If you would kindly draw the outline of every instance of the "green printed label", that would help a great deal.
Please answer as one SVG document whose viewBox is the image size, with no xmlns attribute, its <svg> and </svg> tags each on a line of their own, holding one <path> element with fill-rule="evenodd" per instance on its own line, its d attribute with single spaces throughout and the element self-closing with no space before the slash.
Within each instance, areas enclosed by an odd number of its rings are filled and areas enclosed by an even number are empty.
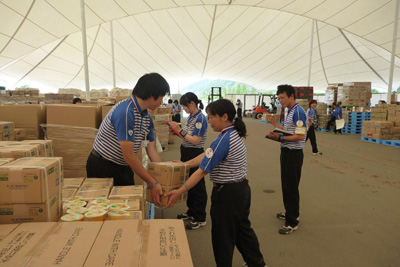
<svg viewBox="0 0 400 267">
<path fill-rule="evenodd" d="M 52 205 L 56 202 L 56 198 L 53 198 L 50 203 L 50 206 L 54 206 Z"/>
<path fill-rule="evenodd" d="M 55 171 L 55 169 L 56 168 L 52 167 L 48 170 L 48 175 L 49 175 Z"/>
<path fill-rule="evenodd" d="M 34 177 L 35 181 L 36 180 L 39 178 L 36 174 Z"/>
<path fill-rule="evenodd" d="M 8 176 L 0 176 L 0 181 L 8 181 Z"/>
<path fill-rule="evenodd" d="M 41 207 L 38 211 L 40 212 L 38 213 L 42 213 L 44 211 Z"/>
<path fill-rule="evenodd" d="M 9 208 L 3 208 L 5 209 L 0 209 L 0 215 L 13 215 L 13 209 Z"/>
</svg>

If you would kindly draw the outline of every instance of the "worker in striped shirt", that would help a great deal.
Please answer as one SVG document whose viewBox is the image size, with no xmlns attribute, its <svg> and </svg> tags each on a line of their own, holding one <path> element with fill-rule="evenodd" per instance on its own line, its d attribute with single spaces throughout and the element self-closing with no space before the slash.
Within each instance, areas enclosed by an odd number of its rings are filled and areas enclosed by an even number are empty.
<svg viewBox="0 0 400 267">
<path fill-rule="evenodd" d="M 312 147 L 312 151 L 313 155 L 322 155 L 322 152 L 319 152 L 317 147 L 315 131 L 315 126 L 317 122 L 317 113 L 316 109 L 317 105 L 317 101 L 312 99 L 309 103 L 309 108 L 307 112 L 307 118 L 308 128 L 306 140 L 310 139 L 310 142 Z"/>
<path fill-rule="evenodd" d="M 246 127 L 241 118 L 237 117 L 234 104 L 227 99 L 221 99 L 211 103 L 205 108 L 209 118 L 209 122 L 213 130 L 220 133 L 217 138 L 205 152 L 193 159 L 186 162 L 192 167 L 200 166 L 198 170 L 192 174 L 188 180 L 177 190 L 165 194 L 170 197 L 167 207 L 172 207 L 181 195 L 192 188 L 206 175 L 210 172 L 210 180 L 214 184 L 211 197 L 212 241 L 214 255 L 217 266 L 222 267 L 232 266 L 232 262 L 235 244 L 248 266 L 261 267 L 266 266 L 260 249 L 258 240 L 249 220 L 251 194 L 247 178 L 247 152 L 242 138 L 246 136 Z"/>
<path fill-rule="evenodd" d="M 288 108 L 288 112 L 284 121 L 283 127 L 280 127 L 277 123 L 274 116 L 270 116 L 268 120 L 275 128 L 281 128 L 294 134 L 287 136 L 277 134 L 272 131 L 268 132 L 268 138 L 276 140 L 281 142 L 281 153 L 280 157 L 281 177 L 281 181 L 284 205 L 286 212 L 278 212 L 277 218 L 285 220 L 284 226 L 278 230 L 280 234 L 289 234 L 298 229 L 299 219 L 299 184 L 301 176 L 301 171 L 304 157 L 303 150 L 306 138 L 307 128 L 307 118 L 304 110 L 295 100 L 295 91 L 292 85 L 279 85 L 277 91 L 278 99 L 283 108 Z"/>
<path fill-rule="evenodd" d="M 162 188 L 151 176 L 143 166 L 142 162 L 136 156 L 141 146 L 145 147 L 150 160 L 154 162 L 161 162 L 162 160 L 156 150 L 155 138 L 152 119 L 147 109 L 153 110 L 161 105 L 165 95 L 170 93 L 169 83 L 159 73 L 149 73 L 141 77 L 134 88 L 131 97 L 120 102 L 111 109 L 102 122 L 94 143 L 93 149 L 88 158 L 86 167 L 87 171 L 87 177 L 110 177 L 114 178 L 114 185 L 121 186 L 130 185 L 134 184 L 133 171 L 146 182 L 151 191 L 152 199 L 156 205 L 161 206 L 160 197 L 162 193 Z"/>
</svg>

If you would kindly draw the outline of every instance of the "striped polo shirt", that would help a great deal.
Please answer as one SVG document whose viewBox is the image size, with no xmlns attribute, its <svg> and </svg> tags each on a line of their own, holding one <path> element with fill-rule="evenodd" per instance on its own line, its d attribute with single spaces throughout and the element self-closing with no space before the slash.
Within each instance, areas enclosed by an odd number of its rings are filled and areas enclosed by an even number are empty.
<svg viewBox="0 0 400 267">
<path fill-rule="evenodd" d="M 200 164 L 199 168 L 210 174 L 210 181 L 218 183 L 224 183 L 242 180 L 247 176 L 247 152 L 243 140 L 235 129 L 233 125 L 231 125 L 222 130 L 218 137 L 206 151 L 205 156 Z"/>
<path fill-rule="evenodd" d="M 188 148 L 203 148 L 206 141 L 207 135 L 207 126 L 208 126 L 206 117 L 205 116 L 202 112 L 200 109 L 196 114 L 192 115 L 189 115 L 186 125 L 182 129 L 187 132 L 189 135 L 194 136 L 201 136 L 202 138 L 198 145 L 194 145 L 187 141 L 188 140 L 183 139 L 182 143 L 183 147 Z"/>
<path fill-rule="evenodd" d="M 298 105 L 300 104 L 297 103 L 294 105 L 289 109 L 284 121 L 283 128 L 284 130 L 289 131 L 294 133 L 295 131 L 297 121 L 301 120 L 303 123 L 303 127 L 306 127 L 306 131 L 307 129 L 307 121 L 306 114 L 303 108 Z M 291 149 L 303 149 L 305 144 L 306 137 L 306 133 L 303 140 L 294 142 L 292 141 L 284 141 L 281 143 L 281 147 L 283 147 Z"/>
<path fill-rule="evenodd" d="M 139 105 L 135 96 L 132 97 L 120 102 L 111 109 L 104 119 L 101 125 L 95 140 L 93 148 L 104 158 L 120 165 L 128 165 L 124 159 L 119 141 L 127 141 L 134 142 L 134 153 L 137 154 L 140 148 L 142 141 L 146 139 L 153 143 L 155 139 L 152 119 L 147 110 L 142 110 Z"/>
<path fill-rule="evenodd" d="M 314 108 L 309 108 L 307 112 L 307 119 L 310 118 L 311 118 L 311 120 L 312 124 L 316 124 L 317 120 L 317 114 L 316 110 L 312 109 Z"/>
</svg>

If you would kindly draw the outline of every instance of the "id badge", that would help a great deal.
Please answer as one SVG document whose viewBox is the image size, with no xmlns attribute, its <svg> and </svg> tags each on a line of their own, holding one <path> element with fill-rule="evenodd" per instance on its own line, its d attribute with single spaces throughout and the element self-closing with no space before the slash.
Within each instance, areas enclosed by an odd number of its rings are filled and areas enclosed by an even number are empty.
<svg viewBox="0 0 400 267">
<path fill-rule="evenodd" d="M 306 133 L 306 128 L 304 127 L 296 127 L 295 130 L 295 134 L 305 135 Z"/>
</svg>

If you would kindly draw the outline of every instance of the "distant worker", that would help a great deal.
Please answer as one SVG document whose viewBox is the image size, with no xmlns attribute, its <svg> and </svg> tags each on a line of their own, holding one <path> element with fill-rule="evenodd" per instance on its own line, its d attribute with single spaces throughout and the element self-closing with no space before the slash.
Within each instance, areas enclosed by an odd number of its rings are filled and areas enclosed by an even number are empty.
<svg viewBox="0 0 400 267">
<path fill-rule="evenodd" d="M 179 123 L 181 122 L 182 112 L 182 107 L 179 103 L 178 100 L 174 100 L 173 113 L 173 115 L 172 120 Z"/>
<path fill-rule="evenodd" d="M 242 109 L 243 105 L 241 101 L 239 100 L 241 99 L 237 99 L 236 105 L 237 107 L 237 116 L 240 118 L 242 118 Z"/>
<path fill-rule="evenodd" d="M 173 103 L 172 99 L 169 99 L 168 102 L 168 104 L 166 104 L 166 107 L 170 107 L 170 114 L 174 113 L 173 112 Z"/>
<path fill-rule="evenodd" d="M 153 110 L 161 105 L 165 95 L 170 93 L 170 88 L 168 83 L 159 73 L 150 73 L 144 75 L 139 79 L 132 92 L 132 96 L 129 98 L 120 102 L 111 109 L 103 120 L 93 145 L 93 149 L 88 158 L 86 167 L 87 173 L 87 177 L 110 177 L 114 178 L 114 185 L 119 186 L 134 185 L 134 172 L 147 183 L 148 187 L 151 191 L 152 202 L 161 207 L 160 196 L 162 193 L 162 188 L 143 166 L 141 160 L 136 156 L 141 147 L 145 147 L 147 154 L 152 162 L 161 162 L 162 160 L 156 150 L 156 144 L 152 117 L 147 110 Z"/>
<path fill-rule="evenodd" d="M 74 98 L 73 100 L 73 104 L 82 104 L 82 100 L 79 98 Z"/>
<path fill-rule="evenodd" d="M 343 103 L 339 102 L 337 104 L 335 115 L 335 120 L 339 120 L 343 118 L 342 113 L 341 104 Z M 335 124 L 334 133 L 336 134 L 338 131 L 340 135 L 341 133 L 342 135 L 341 129 L 342 128 L 338 129 L 337 128 Z"/>
<path fill-rule="evenodd" d="M 336 102 L 333 102 L 332 105 L 331 117 L 327 124 L 326 129 L 329 133 L 330 129 L 330 127 L 333 122 L 335 127 L 336 113 Z"/>
<path fill-rule="evenodd" d="M 305 112 L 301 106 L 295 101 L 295 91 L 292 85 L 279 85 L 277 92 L 278 98 L 283 108 L 289 108 L 282 127 L 278 125 L 274 116 L 269 116 L 268 122 L 272 124 L 276 128 L 281 128 L 294 134 L 286 136 L 272 132 L 268 132 L 268 138 L 281 142 L 281 150 L 280 159 L 282 192 L 285 211 L 277 213 L 277 218 L 285 220 L 284 226 L 278 230 L 280 234 L 289 234 L 298 229 L 299 219 L 299 199 L 300 201 L 299 186 L 304 156 L 303 151 L 306 138 L 307 128 L 307 120 Z"/>
<path fill-rule="evenodd" d="M 317 101 L 315 100 L 311 100 L 309 104 L 309 108 L 307 112 L 307 118 L 308 128 L 306 140 L 310 139 L 310 142 L 312 147 L 312 151 L 313 155 L 322 155 L 322 152 L 319 152 L 317 147 L 315 131 L 315 125 L 317 122 L 317 111 L 316 109 L 317 105 Z"/>
</svg>

